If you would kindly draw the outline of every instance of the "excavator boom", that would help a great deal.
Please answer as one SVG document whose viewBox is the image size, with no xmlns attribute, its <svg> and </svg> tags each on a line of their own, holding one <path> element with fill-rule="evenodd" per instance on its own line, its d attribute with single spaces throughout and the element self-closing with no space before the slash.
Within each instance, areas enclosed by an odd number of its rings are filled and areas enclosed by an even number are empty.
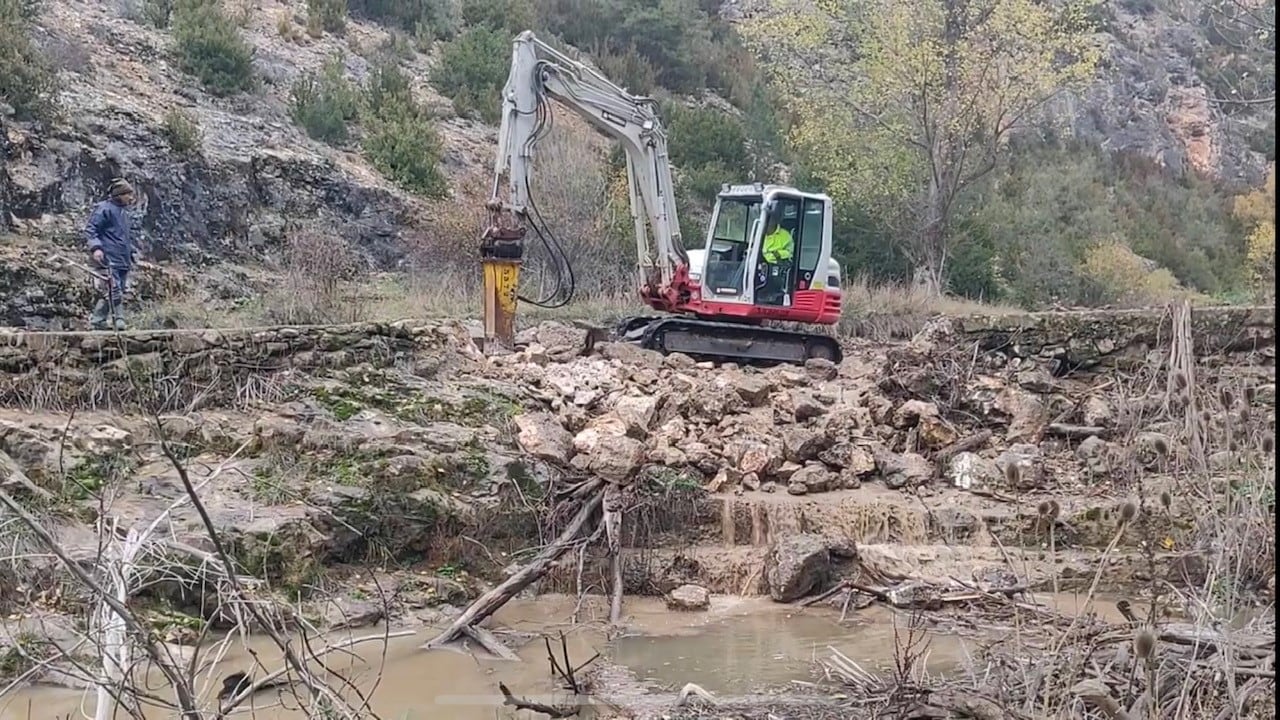
<svg viewBox="0 0 1280 720">
<path fill-rule="evenodd" d="M 517 291 L 528 231 L 533 230 L 572 277 L 572 258 L 565 257 L 539 213 L 533 195 L 535 150 L 548 128 L 552 101 L 569 109 L 621 146 L 626 158 L 641 300 L 655 310 L 673 315 L 624 319 L 615 332 L 620 338 L 665 352 L 677 350 L 700 356 L 779 362 L 824 357 L 839 361 L 840 347 L 832 337 L 760 327 L 764 319 L 829 324 L 839 319 L 839 270 L 830 259 L 830 198 L 785 187 L 756 185 L 732 191 L 727 185 L 719 197 L 705 248 L 691 259 L 680 233 L 666 135 L 654 99 L 630 94 L 587 65 L 567 56 L 526 31 L 513 39 L 510 72 L 504 88 L 493 188 L 487 207 L 491 220 L 481 239 L 486 342 L 511 348 L 518 302 L 558 307 L 572 300 L 573 282 L 544 298 L 522 298 Z M 765 231 L 786 233 L 795 251 L 784 263 L 763 263 L 761 249 Z M 720 283 L 709 294 L 703 290 L 706 279 Z"/>
</svg>

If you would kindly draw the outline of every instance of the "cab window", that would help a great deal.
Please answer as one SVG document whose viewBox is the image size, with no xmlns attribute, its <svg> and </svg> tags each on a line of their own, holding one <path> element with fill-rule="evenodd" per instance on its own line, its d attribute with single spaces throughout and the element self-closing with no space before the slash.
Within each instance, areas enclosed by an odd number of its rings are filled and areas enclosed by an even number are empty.
<svg viewBox="0 0 1280 720">
<path fill-rule="evenodd" d="M 817 270 L 822 251 L 822 245 L 825 204 L 820 200 L 812 199 L 805 199 L 801 235 L 802 240 L 798 252 L 798 265 L 802 277 L 807 273 L 811 279 Z"/>
</svg>

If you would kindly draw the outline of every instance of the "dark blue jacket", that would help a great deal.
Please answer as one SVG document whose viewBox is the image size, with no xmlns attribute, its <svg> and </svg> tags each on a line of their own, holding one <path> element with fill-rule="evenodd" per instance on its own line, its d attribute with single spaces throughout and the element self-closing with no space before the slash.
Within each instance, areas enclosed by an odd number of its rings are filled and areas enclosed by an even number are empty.
<svg viewBox="0 0 1280 720">
<path fill-rule="evenodd" d="M 123 269 L 131 269 L 133 262 L 133 249 L 130 233 L 130 219 L 125 209 L 112 200 L 104 200 L 95 207 L 85 227 L 85 234 L 90 254 L 99 249 L 103 250 L 108 267 Z"/>
</svg>

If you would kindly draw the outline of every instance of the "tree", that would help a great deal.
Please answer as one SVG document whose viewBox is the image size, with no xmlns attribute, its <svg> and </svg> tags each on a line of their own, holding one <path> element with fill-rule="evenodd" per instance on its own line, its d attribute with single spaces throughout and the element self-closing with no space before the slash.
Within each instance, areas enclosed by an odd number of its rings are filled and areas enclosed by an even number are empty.
<svg viewBox="0 0 1280 720">
<path fill-rule="evenodd" d="M 31 41 L 30 24 L 37 8 L 35 4 L 21 0 L 0 0 L 0 107 L 9 106 L 19 119 L 46 118 L 57 108 L 57 93 L 58 85 L 56 72 L 40 49 Z"/>
<path fill-rule="evenodd" d="M 1236 216 L 1250 227 L 1246 240 L 1246 254 L 1249 280 L 1259 294 L 1269 300 L 1274 300 L 1275 274 L 1275 228 L 1276 178 L 1274 163 L 1269 168 L 1264 187 L 1237 198 L 1234 209 Z"/>
<path fill-rule="evenodd" d="M 1211 86 L 1218 90 L 1211 99 L 1216 103 L 1239 106 L 1270 106 L 1274 115 L 1275 93 L 1275 60 L 1276 0 L 1179 0 L 1171 4 L 1176 16 L 1183 22 L 1204 28 L 1210 42 L 1209 54 L 1214 61 L 1206 68 Z"/>
<path fill-rule="evenodd" d="M 870 209 L 892 228 L 917 276 L 937 291 L 943 289 L 960 196 L 998 165 L 1012 133 L 1041 114 L 1050 99 L 1091 79 L 1100 53 L 1087 18 L 1094 0 L 1073 0 L 1054 6 L 1031 0 L 792 0 L 772 16 L 748 23 L 743 32 L 774 67 L 775 77 L 792 100 L 792 141 L 832 195 Z"/>
</svg>

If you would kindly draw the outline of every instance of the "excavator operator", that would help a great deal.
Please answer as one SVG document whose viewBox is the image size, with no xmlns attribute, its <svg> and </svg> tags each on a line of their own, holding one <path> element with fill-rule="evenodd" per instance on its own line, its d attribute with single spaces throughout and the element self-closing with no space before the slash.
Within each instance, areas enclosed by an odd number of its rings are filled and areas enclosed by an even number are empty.
<svg viewBox="0 0 1280 720">
<path fill-rule="evenodd" d="M 791 232 L 780 226 L 778 216 L 781 211 L 776 211 L 767 217 L 763 241 L 763 248 L 762 253 L 766 262 L 771 265 L 778 265 L 791 261 L 794 250 L 794 240 Z"/>
<path fill-rule="evenodd" d="M 791 232 L 779 224 L 780 208 L 767 214 L 762 246 L 762 257 L 766 265 L 763 269 L 766 277 L 760 282 L 763 298 L 769 304 L 782 304 L 788 289 L 790 277 L 790 269 L 794 252 L 794 239 Z"/>
</svg>

